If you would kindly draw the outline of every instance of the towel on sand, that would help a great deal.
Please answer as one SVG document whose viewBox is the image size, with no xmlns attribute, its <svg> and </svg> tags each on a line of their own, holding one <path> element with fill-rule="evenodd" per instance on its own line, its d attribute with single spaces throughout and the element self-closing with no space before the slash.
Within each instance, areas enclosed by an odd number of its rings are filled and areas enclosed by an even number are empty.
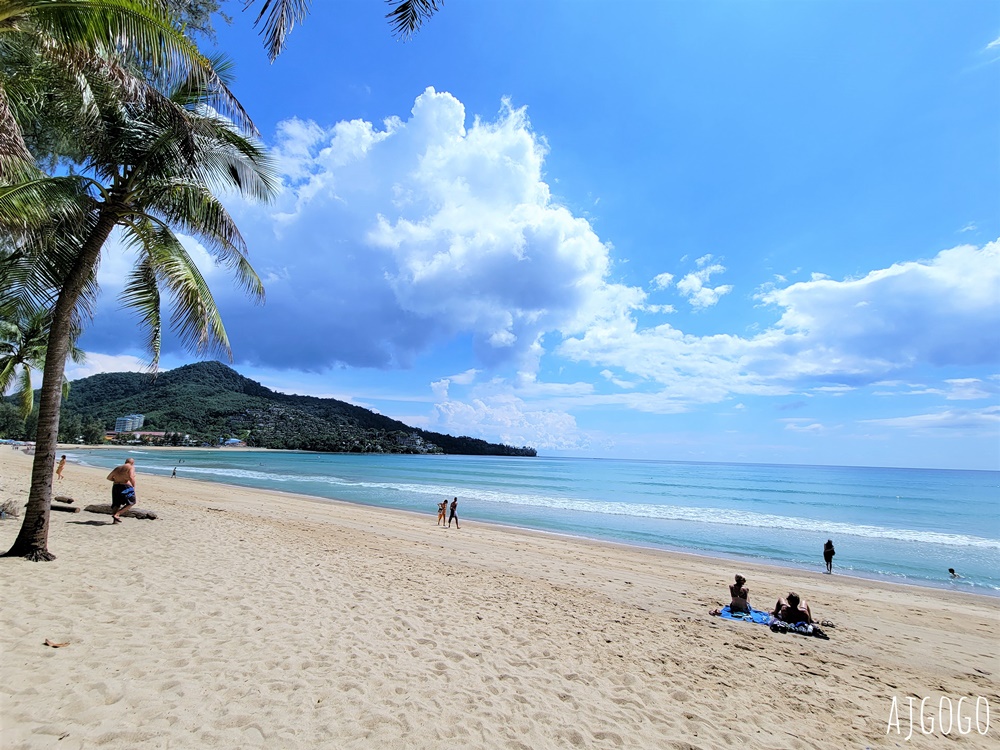
<svg viewBox="0 0 1000 750">
<path fill-rule="evenodd" d="M 770 620 L 770 613 L 752 608 L 749 613 L 743 612 L 731 612 L 728 604 L 719 611 L 719 616 L 724 619 L 745 621 L 760 624 L 769 624 Z"/>
</svg>

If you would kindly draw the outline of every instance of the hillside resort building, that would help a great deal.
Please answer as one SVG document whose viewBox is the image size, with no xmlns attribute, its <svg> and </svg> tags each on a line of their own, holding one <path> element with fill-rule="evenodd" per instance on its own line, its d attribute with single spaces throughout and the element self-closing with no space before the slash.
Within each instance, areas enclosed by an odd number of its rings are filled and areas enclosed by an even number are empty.
<svg viewBox="0 0 1000 750">
<path fill-rule="evenodd" d="M 131 414 L 116 419 L 115 424 L 115 433 L 128 432 L 133 432 L 143 426 L 144 422 L 144 415 L 140 414 Z"/>
</svg>

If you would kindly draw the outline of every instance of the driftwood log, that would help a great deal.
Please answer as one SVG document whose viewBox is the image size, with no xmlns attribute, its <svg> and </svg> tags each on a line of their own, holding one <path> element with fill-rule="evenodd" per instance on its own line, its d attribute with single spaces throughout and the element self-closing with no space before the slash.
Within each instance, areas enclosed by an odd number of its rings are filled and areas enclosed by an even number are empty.
<svg viewBox="0 0 1000 750">
<path fill-rule="evenodd" d="M 156 519 L 157 515 L 154 511 L 144 510 L 132 505 L 132 507 L 124 511 L 120 515 L 126 517 L 145 519 Z M 112 515 L 114 512 L 111 505 L 100 505 L 94 504 L 85 506 L 84 510 L 94 513 Z M 72 510 L 67 507 L 66 510 Z"/>
<path fill-rule="evenodd" d="M 52 504 L 50 506 L 51 510 L 64 512 L 77 513 L 81 510 L 79 507 Z"/>
<path fill-rule="evenodd" d="M 52 499 L 56 502 L 71 504 L 75 502 L 74 498 L 66 496 L 56 496 Z"/>
</svg>

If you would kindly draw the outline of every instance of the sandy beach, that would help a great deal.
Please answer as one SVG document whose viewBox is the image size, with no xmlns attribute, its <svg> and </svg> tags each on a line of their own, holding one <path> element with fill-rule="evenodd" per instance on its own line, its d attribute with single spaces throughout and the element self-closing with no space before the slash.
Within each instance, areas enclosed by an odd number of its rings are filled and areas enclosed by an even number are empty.
<svg viewBox="0 0 1000 750">
<path fill-rule="evenodd" d="M 507 529 L 463 519 L 461 530 L 436 527 L 434 508 L 421 515 L 142 474 L 139 464 L 139 507 L 158 512 L 158 520 L 127 519 L 114 527 L 106 514 L 52 512 L 49 545 L 54 563 L 1 559 L 3 602 L 0 630 L 0 745 L 4 748 L 524 748 L 868 748 L 997 747 L 1000 734 L 1000 599 L 605 544 Z M 707 613 L 728 601 L 727 586 L 737 571 L 747 577 L 751 604 L 764 609 L 792 589 L 806 597 L 816 619 L 833 621 L 828 640 L 772 632 L 765 626 L 721 620 Z M 110 502 L 106 472 L 70 464 L 55 490 L 82 505 Z M 31 457 L 0 449 L 0 500 L 26 500 Z M 6 551 L 18 532 L 20 519 L 0 521 L 0 543 Z"/>
</svg>

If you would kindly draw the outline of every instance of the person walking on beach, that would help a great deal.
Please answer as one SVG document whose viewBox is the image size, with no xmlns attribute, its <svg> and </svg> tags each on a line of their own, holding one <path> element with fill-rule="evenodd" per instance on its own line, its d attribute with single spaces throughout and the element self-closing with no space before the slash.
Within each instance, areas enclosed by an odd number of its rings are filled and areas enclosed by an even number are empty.
<svg viewBox="0 0 1000 750">
<path fill-rule="evenodd" d="M 63 480 L 63 473 L 64 469 L 67 459 L 67 455 L 62 455 L 58 463 L 56 470 L 56 475 L 59 480 Z"/>
<path fill-rule="evenodd" d="M 832 574 L 832 564 L 835 553 L 834 544 L 833 546 L 832 540 L 828 539 L 824 545 L 823 554 L 826 567 L 826 571 L 828 574 Z"/>
<path fill-rule="evenodd" d="M 448 503 L 447 499 L 443 499 L 438 505 L 438 511 L 437 524 L 435 525 L 445 526 L 448 507 Z"/>
<path fill-rule="evenodd" d="M 136 475 L 134 467 L 134 461 L 131 457 L 126 459 L 125 464 L 115 467 L 106 478 L 112 482 L 112 519 L 113 524 L 122 523 L 120 513 L 136 504 L 135 488 L 136 482 Z"/>
<path fill-rule="evenodd" d="M 448 521 L 448 528 L 450 528 L 452 520 L 455 520 L 456 529 L 460 528 L 459 525 L 457 513 L 457 497 L 455 497 L 450 505 L 450 515 Z"/>
<path fill-rule="evenodd" d="M 177 472 L 177 467 L 175 466 L 172 471 L 171 478 L 176 478 Z"/>
</svg>

